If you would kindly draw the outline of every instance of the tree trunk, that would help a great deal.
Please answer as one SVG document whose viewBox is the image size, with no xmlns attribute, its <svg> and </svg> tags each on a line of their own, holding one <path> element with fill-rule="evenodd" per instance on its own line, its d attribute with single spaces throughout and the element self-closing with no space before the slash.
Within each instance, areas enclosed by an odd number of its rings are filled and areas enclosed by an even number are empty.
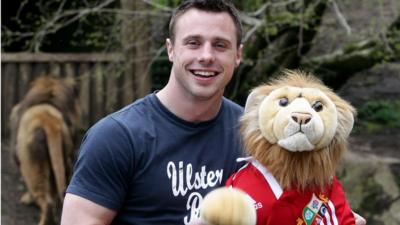
<svg viewBox="0 0 400 225">
<path fill-rule="evenodd" d="M 138 98 L 142 97 L 150 92 L 151 84 L 151 79 L 148 68 L 151 61 L 151 17 L 137 13 L 148 9 L 148 5 L 141 1 L 121 0 L 121 8 L 132 13 L 122 15 L 121 18 L 122 22 L 121 27 L 121 42 L 123 55 L 125 60 L 123 77 L 123 104 L 126 105 Z"/>
</svg>

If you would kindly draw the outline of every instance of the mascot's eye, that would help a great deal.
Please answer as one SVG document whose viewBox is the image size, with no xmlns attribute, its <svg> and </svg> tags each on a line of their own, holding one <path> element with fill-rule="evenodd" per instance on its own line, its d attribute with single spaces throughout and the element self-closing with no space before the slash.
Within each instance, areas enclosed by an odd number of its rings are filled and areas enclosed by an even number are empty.
<svg viewBox="0 0 400 225">
<path fill-rule="evenodd" d="M 284 107 L 288 105 L 289 101 L 288 98 L 284 97 L 285 98 L 281 98 L 279 101 L 279 105 Z"/>
<path fill-rule="evenodd" d="M 317 112 L 319 112 L 323 110 L 323 105 L 320 101 L 316 101 L 312 106 L 313 109 Z"/>
</svg>

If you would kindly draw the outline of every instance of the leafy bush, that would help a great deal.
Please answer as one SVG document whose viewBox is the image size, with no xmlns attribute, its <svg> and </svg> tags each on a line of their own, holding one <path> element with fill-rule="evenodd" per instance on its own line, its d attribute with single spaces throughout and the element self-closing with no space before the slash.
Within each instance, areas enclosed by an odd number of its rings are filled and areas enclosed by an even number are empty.
<svg viewBox="0 0 400 225">
<path fill-rule="evenodd" d="M 400 100 L 391 101 L 385 100 L 375 100 L 366 102 L 363 106 L 358 109 L 358 118 L 359 120 L 358 125 L 358 129 L 362 128 L 366 128 L 368 132 L 378 131 L 385 128 L 400 128 Z"/>
</svg>

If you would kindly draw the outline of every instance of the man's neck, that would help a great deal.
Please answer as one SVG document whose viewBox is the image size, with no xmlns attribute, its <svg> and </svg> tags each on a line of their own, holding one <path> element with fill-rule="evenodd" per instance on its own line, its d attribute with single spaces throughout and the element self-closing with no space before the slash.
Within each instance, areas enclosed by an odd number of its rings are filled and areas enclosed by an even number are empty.
<svg viewBox="0 0 400 225">
<path fill-rule="evenodd" d="M 222 96 L 215 96 L 212 98 L 206 100 L 196 99 L 195 97 L 183 95 L 175 91 L 171 91 L 166 87 L 165 87 L 156 94 L 156 95 L 164 106 L 174 114 L 180 118 L 186 121 L 195 123 L 200 122 L 207 121 L 213 119 L 218 113 L 221 107 Z"/>
</svg>

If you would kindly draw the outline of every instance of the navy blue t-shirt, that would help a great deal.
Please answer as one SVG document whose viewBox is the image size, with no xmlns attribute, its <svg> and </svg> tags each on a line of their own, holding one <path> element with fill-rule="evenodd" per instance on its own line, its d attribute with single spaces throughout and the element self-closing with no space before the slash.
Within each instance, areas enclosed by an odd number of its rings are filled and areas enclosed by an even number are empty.
<svg viewBox="0 0 400 225">
<path fill-rule="evenodd" d="M 241 142 L 238 131 L 238 120 L 243 111 L 240 106 L 224 98 L 218 115 L 212 120 L 199 123 L 190 123 L 179 118 L 166 109 L 153 93 L 100 120 L 90 129 L 84 138 L 71 182 L 67 188 L 67 192 L 80 196 L 108 208 L 118 212 L 112 224 L 168 225 L 187 224 L 193 219 L 199 216 L 199 205 L 206 193 L 219 186 L 223 185 L 227 179 L 237 168 L 236 158 L 240 157 L 243 153 Z"/>
</svg>

